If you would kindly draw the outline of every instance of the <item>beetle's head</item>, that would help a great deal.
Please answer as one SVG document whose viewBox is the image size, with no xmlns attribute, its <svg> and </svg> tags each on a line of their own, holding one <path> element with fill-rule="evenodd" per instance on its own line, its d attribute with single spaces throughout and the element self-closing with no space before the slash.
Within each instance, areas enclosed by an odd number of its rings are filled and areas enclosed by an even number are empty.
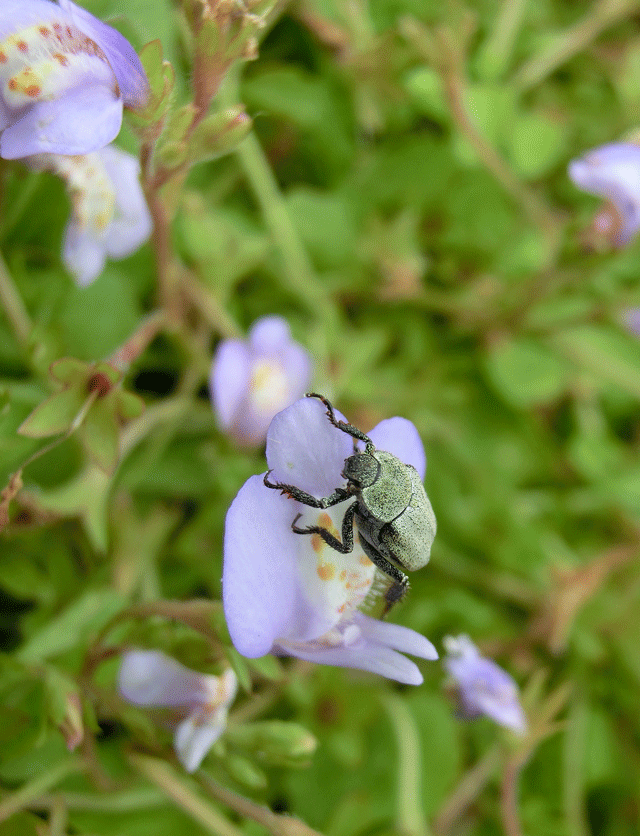
<svg viewBox="0 0 640 836">
<path fill-rule="evenodd" d="M 377 479 L 380 467 L 378 460 L 371 454 L 364 452 L 357 452 L 345 460 L 342 475 L 358 490 L 371 486 Z"/>
</svg>

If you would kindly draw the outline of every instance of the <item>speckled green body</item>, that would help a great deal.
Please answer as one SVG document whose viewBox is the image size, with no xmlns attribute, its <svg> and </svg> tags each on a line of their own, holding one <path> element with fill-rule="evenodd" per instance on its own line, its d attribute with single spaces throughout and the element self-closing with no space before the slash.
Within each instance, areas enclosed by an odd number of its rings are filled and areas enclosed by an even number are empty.
<svg viewBox="0 0 640 836">
<path fill-rule="evenodd" d="M 430 557 L 430 551 L 436 532 L 436 519 L 431 505 L 417 471 L 412 466 L 405 464 L 389 452 L 376 450 L 371 453 L 358 453 L 346 459 L 344 474 L 349 480 L 352 486 L 361 485 L 354 493 L 358 501 L 354 516 L 362 547 L 369 554 L 368 545 L 406 571 L 414 571 L 426 565 Z M 377 467 L 372 466 L 372 459 L 377 463 Z"/>
</svg>

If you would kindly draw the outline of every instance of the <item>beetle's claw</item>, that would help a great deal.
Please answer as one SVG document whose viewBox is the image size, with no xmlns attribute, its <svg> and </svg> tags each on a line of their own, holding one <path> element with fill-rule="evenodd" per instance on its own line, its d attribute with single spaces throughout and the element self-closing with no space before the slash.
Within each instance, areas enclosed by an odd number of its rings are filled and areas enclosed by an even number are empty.
<svg viewBox="0 0 640 836">
<path fill-rule="evenodd" d="M 304 515 L 302 513 L 298 513 L 292 523 L 291 528 L 294 533 L 299 534 L 304 534 L 313 533 L 313 527 L 298 528 L 296 525 L 297 521 Z"/>
<path fill-rule="evenodd" d="M 280 483 L 273 483 L 268 480 L 269 475 L 273 471 L 269 470 L 265 475 L 263 479 L 263 482 L 265 486 L 271 489 L 275 489 L 280 490 L 281 495 L 285 495 L 290 498 L 294 498 L 290 492 L 287 486 Z"/>
</svg>

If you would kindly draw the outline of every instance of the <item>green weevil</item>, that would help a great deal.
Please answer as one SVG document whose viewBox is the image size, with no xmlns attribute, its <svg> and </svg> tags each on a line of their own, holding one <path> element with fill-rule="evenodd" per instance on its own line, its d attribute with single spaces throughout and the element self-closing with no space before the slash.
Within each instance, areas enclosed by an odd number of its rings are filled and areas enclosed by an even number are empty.
<svg viewBox="0 0 640 836">
<path fill-rule="evenodd" d="M 296 523 L 302 515 L 298 513 L 291 526 L 296 534 L 317 534 L 331 547 L 344 554 L 351 552 L 354 544 L 353 525 L 355 521 L 359 541 L 365 553 L 374 564 L 393 581 L 384 594 L 388 609 L 406 594 L 410 583 L 402 570 L 414 571 L 428 564 L 432 544 L 436 533 L 436 519 L 418 472 L 413 466 L 404 463 L 391 453 L 377 449 L 369 437 L 350 423 L 338 420 L 328 399 L 316 393 L 308 393 L 307 397 L 317 398 L 326 406 L 328 418 L 332 425 L 354 438 L 354 453 L 345 460 L 342 475 L 347 481 L 346 488 L 337 488 L 330 496 L 319 499 L 292 485 L 269 482 L 270 471 L 264 476 L 264 484 L 310 507 L 326 509 L 354 496 L 356 500 L 346 509 L 342 524 L 342 542 L 328 530 L 319 526 L 297 527 Z M 364 450 L 355 449 L 355 439 L 365 443 Z"/>
</svg>

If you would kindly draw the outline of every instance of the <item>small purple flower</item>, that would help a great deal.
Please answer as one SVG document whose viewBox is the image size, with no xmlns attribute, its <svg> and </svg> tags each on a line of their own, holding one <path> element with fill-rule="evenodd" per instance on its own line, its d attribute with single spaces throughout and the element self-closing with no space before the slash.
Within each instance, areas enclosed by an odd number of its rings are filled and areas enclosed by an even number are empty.
<svg viewBox="0 0 640 836">
<path fill-rule="evenodd" d="M 228 668 L 219 676 L 201 674 L 187 668 L 160 651 L 133 650 L 124 653 L 118 676 L 118 686 L 123 697 L 132 703 L 140 706 L 177 709 L 183 718 L 175 728 L 174 745 L 178 758 L 188 772 L 196 770 L 209 750 L 226 729 L 228 710 L 237 692 L 237 678 L 232 669 Z"/>
<path fill-rule="evenodd" d="M 635 308 L 627 311 L 624 319 L 626 325 L 634 335 L 640 337 L 640 308 Z"/>
<path fill-rule="evenodd" d="M 297 343 L 292 340 L 287 322 L 282 317 L 268 316 L 257 320 L 250 330 L 247 341 L 225 340 L 219 344 L 212 366 L 210 378 L 210 396 L 222 429 L 242 445 L 258 445 L 264 442 L 270 422 L 276 414 L 302 396 L 309 384 L 311 376 L 311 363 L 308 353 Z"/>
<path fill-rule="evenodd" d="M 610 204 L 596 216 L 594 224 L 597 232 L 604 235 L 618 247 L 626 245 L 640 228 L 640 146 L 629 143 L 613 143 L 594 149 L 581 158 L 573 161 L 569 165 L 568 172 L 575 185 L 587 192 L 606 199 Z"/>
<path fill-rule="evenodd" d="M 0 10 L 0 157 L 14 159 L 42 153 L 74 155 L 88 153 L 103 147 L 116 137 L 121 127 L 123 106 L 140 107 L 145 104 L 149 91 L 147 78 L 135 51 L 122 35 L 69 0 L 54 3 L 47 0 L 3 0 Z"/>
<path fill-rule="evenodd" d="M 462 716 L 470 719 L 485 715 L 519 734 L 525 734 L 527 727 L 527 722 L 519 700 L 518 688 L 512 677 L 491 660 L 480 656 L 479 651 L 468 636 L 445 637 L 444 644 L 448 654 L 443 661 L 444 667 L 457 683 Z"/>
<path fill-rule="evenodd" d="M 304 515 L 298 525 L 320 525 L 340 532 L 343 514 L 351 499 L 325 510 L 312 509 L 265 487 L 261 475 L 251 477 L 240 490 L 227 513 L 224 543 L 223 598 L 229 633 L 238 652 L 253 659 L 271 652 L 321 663 L 370 671 L 407 684 L 419 684 L 424 680 L 416 664 L 401 654 L 408 653 L 426 659 L 437 659 L 437 651 L 425 637 L 406 627 L 376 620 L 359 611 L 374 588 L 377 570 L 356 541 L 352 553 L 342 555 L 330 547 L 317 535 L 296 535 L 290 527 L 298 512 Z M 345 459 L 353 452 L 352 439 L 329 423 L 323 406 L 317 399 L 303 398 L 275 416 L 269 428 L 266 453 L 272 479 L 294 485 L 320 498 L 347 484 L 341 474 Z M 413 423 L 397 416 L 380 423 L 368 434 L 376 447 L 393 453 L 404 462 L 413 465 L 423 479 L 426 465 L 423 446 Z"/>
<path fill-rule="evenodd" d="M 140 165 L 135 157 L 113 146 L 107 146 L 99 151 L 79 156 L 41 154 L 29 158 L 25 161 L 32 169 L 52 171 L 65 181 L 72 203 L 72 214 L 66 229 L 63 247 L 63 261 L 79 285 L 84 287 L 92 283 L 102 273 L 106 258 L 121 259 L 133 253 L 148 239 L 152 230 L 152 221 L 139 179 Z"/>
</svg>

